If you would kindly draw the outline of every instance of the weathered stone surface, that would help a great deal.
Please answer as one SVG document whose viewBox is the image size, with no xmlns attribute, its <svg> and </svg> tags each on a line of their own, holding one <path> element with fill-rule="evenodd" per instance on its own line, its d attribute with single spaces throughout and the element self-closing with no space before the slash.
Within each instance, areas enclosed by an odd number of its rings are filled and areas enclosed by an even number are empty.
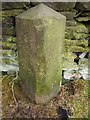
<svg viewBox="0 0 90 120">
<path fill-rule="evenodd" d="M 56 2 L 37 2 L 37 0 L 36 1 L 35 3 L 35 1 L 30 3 L 32 6 L 39 5 L 37 4 L 43 3 L 51 8 L 55 10 L 59 10 L 58 5 Z"/>
<path fill-rule="evenodd" d="M 86 12 L 82 12 L 80 16 L 84 17 L 88 17 L 86 16 L 90 17 L 90 11 Z"/>
<path fill-rule="evenodd" d="M 28 2 L 2 2 L 2 9 L 5 10 L 3 9 L 7 10 L 6 9 L 10 10 L 15 8 L 16 9 L 24 8 L 29 7 L 30 7 L 30 3 Z"/>
<path fill-rule="evenodd" d="M 89 35 L 90 37 L 89 33 L 89 29 L 83 24 L 80 24 L 76 26 L 70 26 L 66 27 L 65 36 L 65 38 L 69 39 L 78 40 L 83 40 L 87 38 Z"/>
<path fill-rule="evenodd" d="M 12 47 L 13 50 L 16 50 L 16 44 L 14 43 L 6 42 L 1 42 L 0 40 L 0 45 L 2 43 L 2 49 L 4 49 L 8 50 L 9 48 L 9 51 Z"/>
<path fill-rule="evenodd" d="M 82 17 L 74 18 L 79 22 L 83 22 L 86 21 L 84 22 L 90 21 L 90 16 L 86 16 L 88 17 Z"/>
<path fill-rule="evenodd" d="M 7 35 L 16 36 L 15 27 L 11 25 L 3 24 L 2 25 L 2 33 L 3 35 Z"/>
<path fill-rule="evenodd" d="M 2 17 L 2 24 L 6 24 L 10 25 L 15 26 L 15 21 L 14 17 L 10 16 L 11 17 L 5 16 L 7 17 Z"/>
<path fill-rule="evenodd" d="M 75 40 L 84 40 L 90 35 L 88 34 L 82 33 L 70 32 L 65 32 L 65 38 Z"/>
<path fill-rule="evenodd" d="M 77 56 L 74 54 L 72 53 L 74 52 L 64 52 L 63 57 L 63 70 L 69 70 L 73 69 L 74 70 L 78 69 L 78 67 L 76 63 L 75 64 L 74 60 Z"/>
<path fill-rule="evenodd" d="M 77 10 L 86 11 L 90 11 L 90 2 L 77 2 L 75 7 Z"/>
<path fill-rule="evenodd" d="M 68 11 L 73 10 L 73 9 L 75 6 L 76 2 L 60 2 L 59 5 L 59 11 Z M 75 1 L 76 1 L 77 0 L 75 0 Z M 57 2 L 57 4 L 58 4 L 58 3 Z"/>
<path fill-rule="evenodd" d="M 75 40 L 65 39 L 65 47 L 64 51 L 67 52 L 79 52 L 77 51 L 82 52 L 89 52 L 88 43 L 88 41 L 86 40 Z"/>
<path fill-rule="evenodd" d="M 74 20 L 74 15 L 75 17 L 76 12 L 66 11 L 65 12 L 61 12 L 61 14 L 62 14 L 67 17 L 65 18 L 68 20 Z"/>
<path fill-rule="evenodd" d="M 79 25 L 72 27 L 74 26 L 68 27 L 67 26 L 67 30 L 71 31 L 70 30 L 73 32 L 81 33 L 85 33 L 88 34 L 89 32 L 87 27 L 83 24 L 79 24 Z"/>
<path fill-rule="evenodd" d="M 75 6 L 76 3 L 74 2 L 41 2 L 48 6 L 57 11 L 65 11 L 72 10 Z M 38 0 L 35 1 L 37 2 L 33 1 L 35 2 L 31 2 L 31 5 L 35 6 L 36 5 L 41 3 L 36 1 Z"/>
<path fill-rule="evenodd" d="M 89 34 L 90 34 L 90 24 L 89 23 L 90 21 L 85 22 L 86 23 L 85 26 L 88 28 Z M 90 35 L 89 36 L 90 36 Z"/>
<path fill-rule="evenodd" d="M 75 57 L 76 59 L 77 57 L 78 56 L 74 53 L 70 52 L 65 52 L 63 55 L 63 78 L 66 80 L 73 80 L 83 78 L 84 80 L 88 80 L 88 59 L 84 58 L 83 58 L 79 60 L 79 64 L 78 66 L 76 62 L 74 62 Z"/>
<path fill-rule="evenodd" d="M 11 35 L 15 36 L 16 35 L 15 30 L 15 16 L 16 16 L 25 11 L 26 10 L 20 9 L 16 9 L 18 10 L 14 9 L 12 10 L 8 10 L 2 11 L 2 14 L 0 11 L 0 17 L 2 17 L 2 34 L 5 35 Z"/>
<path fill-rule="evenodd" d="M 6 42 L 15 43 L 16 43 L 16 37 L 4 35 L 2 37 L 2 41 Z"/>
<path fill-rule="evenodd" d="M 12 10 L 5 10 L 0 12 L 0 16 L 4 17 L 15 16 L 16 16 L 25 11 L 24 9 L 14 9 Z M 2 13 L 2 14 L 1 15 L 1 13 Z"/>
<path fill-rule="evenodd" d="M 67 20 L 66 23 L 67 28 L 68 27 L 72 26 L 76 26 L 80 24 L 75 20 L 73 18 L 72 22 L 71 20 Z"/>
<path fill-rule="evenodd" d="M 16 17 L 16 25 L 17 37 L 17 41 L 19 56 L 19 61 L 20 69 L 19 73 L 21 80 L 22 85 L 23 87 L 30 99 L 37 103 L 45 103 L 55 96 L 56 96 L 59 91 L 62 79 L 62 57 L 64 37 L 65 27 L 65 22 L 66 20 L 64 16 L 50 8 L 42 4 L 40 4 L 23 13 Z"/>
</svg>

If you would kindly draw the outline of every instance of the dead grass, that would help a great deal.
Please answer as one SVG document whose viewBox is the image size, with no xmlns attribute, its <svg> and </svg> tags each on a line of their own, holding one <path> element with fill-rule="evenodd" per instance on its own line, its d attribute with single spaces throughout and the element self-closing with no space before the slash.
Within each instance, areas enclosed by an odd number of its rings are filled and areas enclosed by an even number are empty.
<svg viewBox="0 0 90 120">
<path fill-rule="evenodd" d="M 89 84 L 88 80 L 76 80 L 68 82 L 67 83 L 63 85 L 63 93 L 62 95 L 62 90 L 58 96 L 54 98 L 46 105 L 37 105 L 33 103 L 32 103 L 27 99 L 22 91 L 18 80 L 15 82 L 14 87 L 15 96 L 18 102 L 19 106 L 17 109 L 16 107 L 11 90 L 10 81 L 14 78 L 10 76 L 6 76 L 2 81 L 2 104 L 3 118 L 58 118 L 60 113 L 58 114 L 57 110 L 59 106 L 60 106 L 71 114 L 69 117 L 72 118 L 87 118 L 88 116 L 88 100 L 89 102 L 88 93 Z"/>
</svg>

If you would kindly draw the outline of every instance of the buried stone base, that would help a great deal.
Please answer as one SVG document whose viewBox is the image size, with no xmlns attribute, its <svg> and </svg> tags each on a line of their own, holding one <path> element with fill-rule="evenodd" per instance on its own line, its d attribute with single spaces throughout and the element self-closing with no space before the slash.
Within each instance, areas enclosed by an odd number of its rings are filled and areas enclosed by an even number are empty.
<svg viewBox="0 0 90 120">
<path fill-rule="evenodd" d="M 22 83 L 22 87 L 24 90 L 23 92 L 27 94 L 26 95 L 30 100 L 32 102 L 39 104 L 46 104 L 53 98 L 57 96 L 60 90 L 60 86 L 57 87 L 59 88 L 56 88 L 55 92 L 54 90 L 52 94 L 51 92 L 48 96 L 48 94 L 44 95 L 40 94 L 42 95 L 35 95 L 35 96 L 30 94 L 30 92 L 28 92 L 26 88 L 26 90 L 23 88 L 25 88 L 23 84 Z M 32 100 L 32 98 L 33 98 L 33 99 Z"/>
<path fill-rule="evenodd" d="M 30 101 L 38 104 L 44 104 L 48 103 L 51 99 L 57 96 L 57 95 L 60 91 L 60 87 L 62 83 L 62 67 L 61 69 L 58 73 L 58 77 L 57 75 L 53 75 L 57 77 L 57 78 L 51 80 L 55 82 L 51 83 L 48 83 L 51 81 L 47 81 L 47 83 L 43 82 L 43 80 L 41 81 L 34 79 L 34 83 L 33 81 L 32 85 L 29 84 L 31 84 L 30 77 L 28 79 L 29 79 L 28 82 L 26 81 L 20 80 L 20 84 L 22 88 L 24 94 L 25 92 L 26 96 L 26 97 L 30 99 Z M 25 77 L 25 78 L 27 81 L 27 77 Z"/>
<path fill-rule="evenodd" d="M 21 84 L 23 89 L 23 93 L 26 93 L 26 95 L 30 100 L 32 102 L 39 104 L 44 104 L 48 103 L 51 99 L 57 96 L 60 91 L 60 88 L 61 84 L 60 82 L 60 86 L 59 86 L 54 90 L 53 91 L 53 92 L 45 94 L 44 95 L 41 91 L 41 95 L 37 95 L 39 94 L 35 95 L 33 94 L 29 91 L 28 93 L 28 91 L 22 83 Z"/>
</svg>

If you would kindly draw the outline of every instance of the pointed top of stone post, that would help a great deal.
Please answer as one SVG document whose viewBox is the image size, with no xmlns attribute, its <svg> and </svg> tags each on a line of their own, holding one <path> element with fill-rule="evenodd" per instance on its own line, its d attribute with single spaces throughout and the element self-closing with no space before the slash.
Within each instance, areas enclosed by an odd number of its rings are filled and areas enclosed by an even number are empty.
<svg viewBox="0 0 90 120">
<path fill-rule="evenodd" d="M 47 6 L 42 3 L 32 8 L 17 16 L 18 17 L 21 19 L 38 19 L 44 17 L 54 17 L 56 19 L 60 19 L 67 18 L 61 14 L 57 12 L 51 8 Z"/>
</svg>

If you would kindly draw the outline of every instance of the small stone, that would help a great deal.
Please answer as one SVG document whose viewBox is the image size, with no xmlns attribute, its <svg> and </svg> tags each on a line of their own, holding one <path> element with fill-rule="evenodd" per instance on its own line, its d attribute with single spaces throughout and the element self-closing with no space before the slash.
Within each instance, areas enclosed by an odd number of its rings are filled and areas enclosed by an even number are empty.
<svg viewBox="0 0 90 120">
<path fill-rule="evenodd" d="M 63 55 L 63 70 L 70 70 L 68 69 L 73 70 L 74 69 L 75 70 L 79 69 L 78 68 L 77 64 L 75 63 L 74 62 L 75 57 L 76 59 L 76 55 L 71 52 L 65 52 Z"/>
<path fill-rule="evenodd" d="M 14 26 L 14 21 L 15 21 L 14 17 L 9 17 L 5 16 L 7 17 L 2 17 L 2 24 L 5 24 Z"/>
<path fill-rule="evenodd" d="M 75 18 L 78 22 L 89 21 L 90 21 L 90 16 L 86 16 L 88 17 L 79 17 Z"/>
<path fill-rule="evenodd" d="M 5 42 L 16 43 L 16 37 L 4 35 L 2 37 L 2 41 Z"/>
<path fill-rule="evenodd" d="M 66 23 L 67 28 L 68 27 L 72 26 L 76 26 L 80 24 L 75 20 L 69 21 L 71 20 L 67 20 Z"/>
<path fill-rule="evenodd" d="M 90 17 L 90 12 L 82 12 L 80 16 L 85 17 Z"/>
<path fill-rule="evenodd" d="M 74 70 L 68 70 L 64 71 L 64 77 L 63 75 L 64 79 L 69 80 L 75 79 L 76 80 L 81 78 L 82 77 L 81 74 L 77 73 L 78 69 L 77 70 L 72 69 Z M 75 72 L 76 71 L 76 74 Z"/>
<path fill-rule="evenodd" d="M 84 58 L 79 60 L 79 64 L 80 66 L 88 68 L 88 61 L 89 63 L 88 59 Z"/>
<path fill-rule="evenodd" d="M 3 35 L 16 36 L 15 29 L 15 27 L 11 25 L 2 24 L 2 33 Z"/>
<path fill-rule="evenodd" d="M 88 67 L 80 67 L 79 70 L 79 72 L 84 80 L 89 80 L 88 71 Z"/>
<path fill-rule="evenodd" d="M 67 17 L 65 18 L 70 21 L 73 20 L 74 20 L 74 15 L 75 17 L 76 12 L 68 11 L 64 11 L 66 12 L 59 12 L 62 14 Z"/>
</svg>

